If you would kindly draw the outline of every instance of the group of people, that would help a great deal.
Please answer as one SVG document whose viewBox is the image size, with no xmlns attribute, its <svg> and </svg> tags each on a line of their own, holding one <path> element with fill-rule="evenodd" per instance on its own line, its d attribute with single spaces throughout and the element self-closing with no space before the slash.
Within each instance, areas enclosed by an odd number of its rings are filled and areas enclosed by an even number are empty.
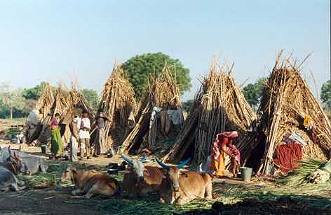
<svg viewBox="0 0 331 215">
<path fill-rule="evenodd" d="M 238 137 L 238 132 L 234 131 L 229 132 L 224 132 L 216 135 L 216 139 L 213 143 L 210 158 L 209 168 L 213 175 L 220 177 L 225 175 L 226 163 L 226 156 L 230 157 L 232 169 L 232 173 L 235 177 L 239 171 L 240 163 L 240 152 L 233 143 L 233 140 Z M 78 113 L 73 119 L 69 126 L 71 135 L 70 140 L 70 161 L 76 161 L 79 159 L 89 159 L 92 154 L 91 149 L 90 135 L 91 131 L 91 124 L 88 113 L 84 111 L 81 118 Z M 95 131 L 96 135 L 94 139 L 94 151 L 93 156 L 98 156 L 105 152 L 104 140 L 105 138 L 105 121 L 109 120 L 102 112 L 98 112 L 96 117 L 93 131 Z M 52 133 L 51 138 L 51 150 L 53 158 L 60 158 L 63 154 L 64 148 L 60 131 L 60 114 L 56 113 L 50 123 Z M 78 149 L 80 156 L 78 159 Z"/>
<path fill-rule="evenodd" d="M 79 159 L 90 159 L 92 155 L 96 157 L 105 152 L 104 145 L 104 135 L 105 121 L 109 119 L 101 112 L 98 112 L 95 121 L 95 123 L 92 127 L 88 112 L 83 111 L 81 117 L 80 114 L 76 114 L 72 120 L 69 125 L 70 130 L 69 157 L 71 161 L 76 161 Z M 60 130 L 60 114 L 56 113 L 50 122 L 51 134 L 51 151 L 53 159 L 57 159 L 62 157 L 64 153 L 64 146 Z M 92 154 L 90 137 L 91 131 L 91 127 L 96 132 L 96 136 L 94 140 L 94 150 L 93 154 Z"/>
</svg>

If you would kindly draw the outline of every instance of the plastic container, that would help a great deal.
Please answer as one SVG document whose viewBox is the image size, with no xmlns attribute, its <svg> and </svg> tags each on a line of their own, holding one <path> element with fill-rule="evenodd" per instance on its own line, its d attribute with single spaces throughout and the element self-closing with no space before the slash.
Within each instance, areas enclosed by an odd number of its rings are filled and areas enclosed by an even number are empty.
<svg viewBox="0 0 331 215">
<path fill-rule="evenodd" d="M 250 182 L 252 174 L 252 168 L 246 167 L 242 167 L 240 168 L 241 170 L 241 174 L 242 180 L 246 182 Z"/>
</svg>

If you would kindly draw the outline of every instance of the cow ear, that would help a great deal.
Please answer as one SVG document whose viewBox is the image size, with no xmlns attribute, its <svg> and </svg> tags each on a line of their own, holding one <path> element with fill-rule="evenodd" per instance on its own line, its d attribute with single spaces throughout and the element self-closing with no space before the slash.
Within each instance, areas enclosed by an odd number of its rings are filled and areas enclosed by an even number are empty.
<svg viewBox="0 0 331 215">
<path fill-rule="evenodd" d="M 182 172 L 181 170 L 180 174 L 185 177 L 188 177 L 188 174 L 186 172 Z"/>
</svg>

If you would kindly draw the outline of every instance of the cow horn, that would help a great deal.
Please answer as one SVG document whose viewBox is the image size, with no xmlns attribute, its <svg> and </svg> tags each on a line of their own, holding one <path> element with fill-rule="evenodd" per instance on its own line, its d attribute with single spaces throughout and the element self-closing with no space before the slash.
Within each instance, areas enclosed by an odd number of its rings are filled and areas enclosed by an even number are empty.
<svg viewBox="0 0 331 215">
<path fill-rule="evenodd" d="M 133 160 L 128 156 L 124 154 L 123 155 L 122 153 L 121 158 L 127 162 L 129 163 L 127 164 L 133 165 Z"/>
<path fill-rule="evenodd" d="M 191 160 L 189 157 L 188 159 L 180 162 L 177 166 L 180 170 L 181 169 Z"/>
<path fill-rule="evenodd" d="M 157 158 L 155 158 L 157 162 L 161 167 L 165 169 L 169 169 L 169 166 L 165 164 L 160 160 Z"/>
</svg>

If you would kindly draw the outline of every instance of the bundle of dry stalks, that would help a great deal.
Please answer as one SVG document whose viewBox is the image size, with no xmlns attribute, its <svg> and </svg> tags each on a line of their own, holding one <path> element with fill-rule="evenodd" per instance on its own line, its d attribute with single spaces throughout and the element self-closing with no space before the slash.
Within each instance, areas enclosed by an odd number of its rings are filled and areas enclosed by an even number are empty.
<svg viewBox="0 0 331 215">
<path fill-rule="evenodd" d="M 53 91 L 51 85 L 47 84 L 43 91 L 43 92 L 37 103 L 36 109 L 41 113 L 41 117 L 42 129 L 38 131 L 39 133 L 38 138 L 39 142 L 43 143 L 47 143 L 49 141 L 50 133 L 48 125 L 52 117 L 57 113 L 59 113 L 61 117 L 61 123 L 65 124 L 64 136 L 64 140 L 69 143 L 69 132 L 68 125 L 72 120 L 77 112 L 76 110 L 87 111 L 92 119 L 94 115 L 92 110 L 89 106 L 85 98 L 76 88 L 72 87 L 71 92 L 63 85 L 61 85 Z"/>
<path fill-rule="evenodd" d="M 121 149 L 122 152 L 130 152 L 139 150 L 139 148 L 147 147 L 153 151 L 160 150 L 164 152 L 168 146 L 161 143 L 170 136 L 178 135 L 175 129 L 170 129 L 171 126 L 166 114 L 167 110 L 181 110 L 180 92 L 174 78 L 170 73 L 171 68 L 167 64 L 163 69 L 162 73 L 157 77 L 151 77 L 149 87 L 143 99 L 139 105 L 139 109 L 137 115 L 138 120 L 135 126 L 123 142 Z M 161 119 L 157 119 L 150 124 L 153 108 L 160 108 L 161 112 Z"/>
<path fill-rule="evenodd" d="M 254 135 L 250 135 L 248 131 L 251 127 L 252 123 L 256 120 L 256 115 L 251 108 L 245 99 L 240 89 L 235 83 L 231 75 L 232 67 L 219 67 L 215 62 L 211 67 L 208 77 L 204 79 L 201 87 L 195 99 L 189 116 L 185 123 L 183 128 L 179 134 L 175 144 L 171 151 L 163 159 L 173 162 L 178 162 L 183 159 L 189 157 L 193 158 L 193 164 L 197 164 L 205 162 L 210 153 L 211 147 L 216 134 L 226 131 L 237 130 L 240 134 L 237 145 L 241 152 L 244 161 L 250 153 L 251 148 L 253 148 Z"/>
<path fill-rule="evenodd" d="M 52 88 L 49 83 L 46 83 L 43 88 L 42 93 L 40 97 L 37 102 L 36 107 L 40 114 L 40 117 L 42 121 L 46 119 L 53 105 L 55 99 L 53 93 Z"/>
<path fill-rule="evenodd" d="M 98 109 L 102 110 L 109 120 L 105 124 L 105 147 L 102 152 L 103 153 L 107 151 L 112 147 L 116 150 L 120 146 L 128 132 L 130 131 L 130 120 L 134 120 L 134 114 L 136 107 L 136 102 L 134 96 L 134 91 L 131 84 L 127 79 L 123 70 L 120 65 L 115 65 L 111 75 L 106 82 L 103 89 L 101 102 Z"/>
<path fill-rule="evenodd" d="M 269 174 L 270 172 L 275 149 L 278 145 L 283 143 L 284 136 L 290 134 L 295 133 L 300 136 L 307 143 L 304 147 L 304 159 L 316 159 L 325 160 L 329 155 L 331 148 L 331 129 L 330 122 L 316 98 L 314 97 L 306 83 L 300 76 L 300 66 L 303 64 L 298 65 L 290 59 L 280 60 L 281 54 L 280 52 L 268 81 L 267 85 L 264 90 L 259 111 L 261 113 L 259 130 L 263 132 L 266 137 L 265 146 L 265 150 L 261 166 L 258 173 L 265 174 Z M 305 118 L 309 125 L 304 125 Z"/>
</svg>

